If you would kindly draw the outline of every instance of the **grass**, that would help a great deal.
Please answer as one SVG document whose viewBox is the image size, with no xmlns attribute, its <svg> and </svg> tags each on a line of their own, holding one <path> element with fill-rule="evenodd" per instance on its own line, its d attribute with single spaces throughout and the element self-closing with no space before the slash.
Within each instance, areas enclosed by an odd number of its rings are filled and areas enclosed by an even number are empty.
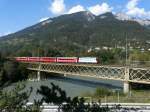
<svg viewBox="0 0 150 112">
<path fill-rule="evenodd" d="M 122 103 L 150 103 L 150 91 L 144 90 L 133 90 L 129 92 L 131 93 L 125 94 L 121 91 L 118 91 L 114 92 L 114 91 L 102 88 L 97 88 L 94 93 L 91 93 L 87 92 L 83 94 L 82 93 L 82 97 L 86 97 L 86 101 L 88 102 L 93 101 L 99 102 L 100 101 L 103 103 L 109 103 L 107 102 L 111 103 L 115 102 Z"/>
</svg>

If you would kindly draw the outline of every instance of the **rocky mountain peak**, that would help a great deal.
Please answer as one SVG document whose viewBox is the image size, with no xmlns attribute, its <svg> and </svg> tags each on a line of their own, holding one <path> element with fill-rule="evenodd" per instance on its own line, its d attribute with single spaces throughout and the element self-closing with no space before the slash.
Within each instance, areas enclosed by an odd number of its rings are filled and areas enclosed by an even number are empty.
<svg viewBox="0 0 150 112">
<path fill-rule="evenodd" d="M 118 13 L 114 16 L 116 16 L 116 19 L 121 20 L 132 20 L 132 18 L 124 13 Z"/>
<path fill-rule="evenodd" d="M 124 21 L 126 20 L 129 21 L 134 21 L 139 23 L 140 25 L 145 26 L 149 26 L 150 24 L 150 20 L 146 19 L 139 18 L 133 17 L 131 17 L 124 13 L 118 13 L 115 15 L 116 19 Z"/>
</svg>

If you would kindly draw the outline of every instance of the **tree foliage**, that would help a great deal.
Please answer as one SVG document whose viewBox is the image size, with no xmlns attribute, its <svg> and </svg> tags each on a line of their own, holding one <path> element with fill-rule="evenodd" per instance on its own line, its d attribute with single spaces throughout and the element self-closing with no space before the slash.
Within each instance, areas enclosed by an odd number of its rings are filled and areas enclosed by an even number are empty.
<svg viewBox="0 0 150 112">
<path fill-rule="evenodd" d="M 11 82 L 14 82 L 28 78 L 27 77 L 28 72 L 25 67 L 25 66 L 22 65 L 17 62 L 13 61 L 6 61 L 4 64 L 3 69 L 4 69 L 7 80 Z"/>
<path fill-rule="evenodd" d="M 52 88 L 50 88 L 46 86 L 41 86 L 39 90 L 37 90 L 37 94 L 39 94 L 43 96 L 43 99 L 42 97 L 41 102 L 52 103 L 57 104 L 55 105 L 59 105 L 65 102 L 69 102 L 70 101 L 70 97 L 67 97 L 66 92 L 60 88 L 61 87 L 54 85 L 56 84 L 51 83 Z"/>
<path fill-rule="evenodd" d="M 84 98 L 81 98 L 75 97 L 71 99 L 70 97 L 67 97 L 65 91 L 64 91 L 60 88 L 54 84 L 52 82 L 51 85 L 52 87 L 50 88 L 46 86 L 41 86 L 39 90 L 36 92 L 41 95 L 42 95 L 43 98 L 42 98 L 40 103 L 44 102 L 49 103 L 54 103 L 55 105 L 59 105 L 59 109 L 57 110 L 61 110 L 60 109 L 64 112 L 109 112 L 110 110 L 107 106 L 101 107 L 100 102 L 99 104 L 95 103 L 90 104 L 86 105 L 85 102 Z"/>
<path fill-rule="evenodd" d="M 32 88 L 28 91 L 23 92 L 23 90 L 25 87 L 25 85 L 21 84 L 22 85 L 17 85 L 14 89 L 6 91 L 7 90 L 0 91 L 0 111 L 3 112 L 3 111 L 8 112 L 30 112 L 28 111 L 29 109 L 25 107 L 25 106 L 28 101 L 28 99 L 32 91 Z"/>
<path fill-rule="evenodd" d="M 150 52 L 143 52 L 136 50 L 134 50 L 130 55 L 130 60 L 143 61 L 150 61 Z"/>
<path fill-rule="evenodd" d="M 28 71 L 25 66 L 24 64 L 21 64 L 17 62 L 11 60 L 11 61 L 5 58 L 1 55 L 1 52 L 0 54 L 0 87 L 1 87 L 6 83 L 10 83 L 19 81 L 27 79 L 28 75 Z"/>
</svg>

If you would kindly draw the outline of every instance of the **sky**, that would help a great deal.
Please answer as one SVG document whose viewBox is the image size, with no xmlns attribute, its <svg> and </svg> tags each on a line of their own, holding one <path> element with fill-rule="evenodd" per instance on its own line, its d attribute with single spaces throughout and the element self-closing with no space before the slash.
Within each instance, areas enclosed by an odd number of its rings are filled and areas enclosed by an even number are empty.
<svg viewBox="0 0 150 112">
<path fill-rule="evenodd" d="M 142 18 L 145 19 L 150 19 L 150 0 L 0 0 L 0 36 L 3 36 L 20 30 L 33 25 L 39 22 L 46 20 L 46 19 L 58 16 L 65 14 L 69 14 L 81 11 L 89 11 L 95 15 L 99 15 L 107 12 L 120 13 L 124 13 L 129 16 Z"/>
</svg>

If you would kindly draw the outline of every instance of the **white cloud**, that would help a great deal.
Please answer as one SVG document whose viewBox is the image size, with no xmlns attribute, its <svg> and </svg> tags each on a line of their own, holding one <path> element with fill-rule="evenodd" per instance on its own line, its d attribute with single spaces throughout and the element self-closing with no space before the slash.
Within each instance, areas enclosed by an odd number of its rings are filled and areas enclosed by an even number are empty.
<svg viewBox="0 0 150 112">
<path fill-rule="evenodd" d="M 113 8 L 111 7 L 106 3 L 104 3 L 100 4 L 102 5 L 98 4 L 94 6 L 89 7 L 88 10 L 92 13 L 96 15 L 99 15 L 107 12 L 111 12 Z"/>
<path fill-rule="evenodd" d="M 84 7 L 80 5 L 77 5 L 73 7 L 68 11 L 68 14 L 77 13 L 75 12 L 85 11 Z"/>
<path fill-rule="evenodd" d="M 50 7 L 49 8 L 49 9 L 53 14 L 58 15 L 63 14 L 65 10 L 66 7 L 64 3 L 64 0 L 53 0 L 53 1 Z"/>
<path fill-rule="evenodd" d="M 94 6 L 89 7 L 86 9 L 81 5 L 80 4 L 72 7 L 72 8 L 67 11 L 66 10 L 66 6 L 64 2 L 64 0 L 53 0 L 53 1 L 50 6 L 49 9 L 54 15 L 69 14 L 75 13 L 77 12 L 89 10 L 90 12 L 96 15 L 99 15 L 107 12 L 111 12 L 113 8 L 111 7 L 106 3 L 105 2 L 101 4 L 98 4 Z"/>
<path fill-rule="evenodd" d="M 40 19 L 39 22 L 42 22 L 50 18 L 48 17 L 44 17 Z"/>
<path fill-rule="evenodd" d="M 140 8 L 137 6 L 139 1 L 141 0 L 131 0 L 127 3 L 126 7 L 127 11 L 126 14 L 132 16 L 136 17 L 140 17 L 149 18 L 150 16 L 150 11 L 145 11 L 145 9 L 144 8 Z"/>
<path fill-rule="evenodd" d="M 136 7 L 138 3 L 139 0 L 129 0 L 129 2 L 128 2 L 126 7 L 128 8 L 126 9 L 132 9 Z"/>
</svg>

